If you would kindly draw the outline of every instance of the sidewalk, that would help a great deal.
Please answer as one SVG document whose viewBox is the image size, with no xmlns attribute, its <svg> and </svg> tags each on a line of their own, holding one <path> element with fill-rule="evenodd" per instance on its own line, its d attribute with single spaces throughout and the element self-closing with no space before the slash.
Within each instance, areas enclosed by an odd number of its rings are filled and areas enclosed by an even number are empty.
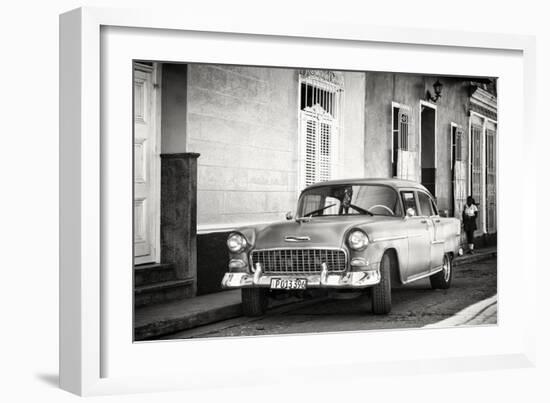
<svg viewBox="0 0 550 403">
<path fill-rule="evenodd" d="M 168 303 L 135 309 L 134 324 L 134 337 L 135 341 L 145 340 L 203 325 L 236 317 L 242 315 L 241 304 L 241 290 L 229 290 L 216 293 L 175 301 Z"/>
<path fill-rule="evenodd" d="M 163 304 L 156 305 L 135 309 L 134 336 L 135 341 L 147 340 L 189 329 L 241 316 L 242 314 L 240 289 L 235 289 L 209 294 Z M 270 309 L 298 303 L 305 301 L 297 297 L 287 297 L 282 299 L 271 299 L 270 304 Z M 314 295 L 309 300 L 313 301 L 319 298 Z"/>
<path fill-rule="evenodd" d="M 466 254 L 466 253 L 462 256 L 455 257 L 454 262 L 455 267 L 476 262 L 479 261 L 489 259 L 497 256 L 497 250 L 496 245 L 492 247 L 488 247 L 474 250 L 474 255 Z"/>
<path fill-rule="evenodd" d="M 242 312 L 241 305 L 241 290 L 229 290 L 200 296 L 159 305 L 155 305 L 136 309 L 134 320 L 134 339 L 138 341 L 156 338 L 168 334 L 241 316 Z M 474 254 L 456 257 L 454 261 L 455 267 L 491 258 L 497 255 L 496 247 L 477 249 Z M 300 300 L 296 298 L 287 298 L 286 300 L 274 300 L 271 307 L 294 303 Z"/>
<path fill-rule="evenodd" d="M 461 326 L 465 326 L 493 324 L 497 324 L 497 295 L 478 302 L 460 311 L 451 317 L 435 323 L 424 326 L 424 328 L 437 328 Z"/>
</svg>

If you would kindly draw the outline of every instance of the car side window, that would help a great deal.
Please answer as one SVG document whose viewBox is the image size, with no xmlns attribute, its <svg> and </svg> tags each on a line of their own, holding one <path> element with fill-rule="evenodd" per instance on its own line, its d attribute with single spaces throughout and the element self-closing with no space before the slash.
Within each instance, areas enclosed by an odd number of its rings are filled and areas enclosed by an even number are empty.
<svg viewBox="0 0 550 403">
<path fill-rule="evenodd" d="M 418 210 L 416 205 L 416 201 L 414 196 L 414 192 L 410 191 L 402 191 L 401 194 L 404 209 L 405 213 L 405 215 L 410 208 L 414 211 L 414 216 L 418 215 Z"/>
<path fill-rule="evenodd" d="M 437 208 L 436 204 L 433 199 L 430 198 L 430 199 L 434 213 L 434 215 L 439 215 L 439 212 Z"/>
<path fill-rule="evenodd" d="M 426 193 L 422 192 L 418 192 L 418 196 L 420 211 L 422 216 L 431 216 L 435 215 L 433 208 L 432 202 L 430 198 Z"/>
</svg>

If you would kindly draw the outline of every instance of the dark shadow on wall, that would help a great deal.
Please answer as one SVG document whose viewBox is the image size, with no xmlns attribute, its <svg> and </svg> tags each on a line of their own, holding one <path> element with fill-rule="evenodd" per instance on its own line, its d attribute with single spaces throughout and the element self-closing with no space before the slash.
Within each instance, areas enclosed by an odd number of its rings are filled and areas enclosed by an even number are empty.
<svg viewBox="0 0 550 403">
<path fill-rule="evenodd" d="M 476 248 L 481 248 L 493 246 L 497 246 L 497 233 L 492 233 L 494 234 L 484 234 L 475 238 L 474 240 L 474 244 Z"/>
<path fill-rule="evenodd" d="M 224 275 L 227 271 L 229 256 L 226 244 L 227 238 L 230 232 L 215 232 L 217 233 L 199 234 L 197 236 L 197 295 L 203 295 L 222 291 L 221 284 Z"/>
</svg>

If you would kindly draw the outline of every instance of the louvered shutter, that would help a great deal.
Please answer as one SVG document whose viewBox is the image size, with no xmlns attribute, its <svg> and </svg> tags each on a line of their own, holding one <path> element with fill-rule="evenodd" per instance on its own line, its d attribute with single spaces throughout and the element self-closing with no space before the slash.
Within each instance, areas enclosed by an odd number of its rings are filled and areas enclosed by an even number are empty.
<svg viewBox="0 0 550 403">
<path fill-rule="evenodd" d="M 410 112 L 410 108 L 404 106 L 400 106 L 399 110 L 398 121 L 398 129 L 399 133 L 398 142 L 398 147 L 400 150 L 407 151 L 409 150 L 409 128 Z"/>
<path fill-rule="evenodd" d="M 320 129 L 319 132 L 319 170 L 318 181 L 326 181 L 332 178 L 332 125 L 326 122 L 320 121 L 319 124 Z"/>
<path fill-rule="evenodd" d="M 331 122 L 308 114 L 304 114 L 303 122 L 305 129 L 304 137 L 305 143 L 305 186 L 318 182 L 330 180 L 333 175 L 335 152 L 335 125 Z"/>
<path fill-rule="evenodd" d="M 304 113 L 305 117 L 304 119 L 305 127 L 305 186 L 308 186 L 316 182 L 316 166 L 317 144 L 317 120 L 310 116 Z"/>
<path fill-rule="evenodd" d="M 480 203 L 482 194 L 482 176 L 481 153 L 481 143 L 483 127 L 480 125 L 472 124 L 472 133 L 471 156 L 471 193 L 473 198 L 475 199 L 476 203 Z"/>
<path fill-rule="evenodd" d="M 490 234 L 496 232 L 496 131 L 488 129 L 486 131 L 486 162 L 487 168 L 486 175 L 487 189 L 486 187 L 487 197 L 487 229 Z"/>
<path fill-rule="evenodd" d="M 455 153 L 456 153 L 455 157 L 455 161 L 463 161 L 463 142 L 464 132 L 462 128 L 463 127 L 458 127 L 456 131 L 456 136 Z"/>
<path fill-rule="evenodd" d="M 398 137 L 397 164 L 397 177 L 403 179 L 416 180 L 415 155 L 411 150 L 411 129 L 410 131 L 411 123 L 411 107 L 400 105 L 399 108 L 397 124 Z"/>
<path fill-rule="evenodd" d="M 330 180 L 334 177 L 338 161 L 338 143 L 339 121 L 342 93 L 342 89 L 333 83 L 327 82 L 315 77 L 309 77 L 301 80 L 300 88 L 301 94 L 300 100 L 301 136 L 301 165 L 300 169 L 302 173 L 301 178 L 302 185 L 307 186 L 317 182 Z"/>
<path fill-rule="evenodd" d="M 453 191 L 454 199 L 454 216 L 460 219 L 463 207 L 465 205 L 467 196 L 467 169 L 466 162 L 463 161 L 464 131 L 462 127 L 458 126 L 455 133 L 455 154 L 453 163 L 454 165 Z"/>
</svg>

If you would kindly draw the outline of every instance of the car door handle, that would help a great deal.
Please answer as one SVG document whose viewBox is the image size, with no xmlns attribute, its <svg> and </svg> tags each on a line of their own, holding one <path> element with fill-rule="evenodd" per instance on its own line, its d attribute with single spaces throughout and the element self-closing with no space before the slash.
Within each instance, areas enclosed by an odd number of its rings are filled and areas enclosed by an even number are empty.
<svg viewBox="0 0 550 403">
<path fill-rule="evenodd" d="M 424 224 L 428 223 L 427 222 L 427 220 L 421 220 L 420 222 Z"/>
<path fill-rule="evenodd" d="M 434 221 L 437 223 L 440 223 L 440 220 L 438 219 Z"/>
</svg>

